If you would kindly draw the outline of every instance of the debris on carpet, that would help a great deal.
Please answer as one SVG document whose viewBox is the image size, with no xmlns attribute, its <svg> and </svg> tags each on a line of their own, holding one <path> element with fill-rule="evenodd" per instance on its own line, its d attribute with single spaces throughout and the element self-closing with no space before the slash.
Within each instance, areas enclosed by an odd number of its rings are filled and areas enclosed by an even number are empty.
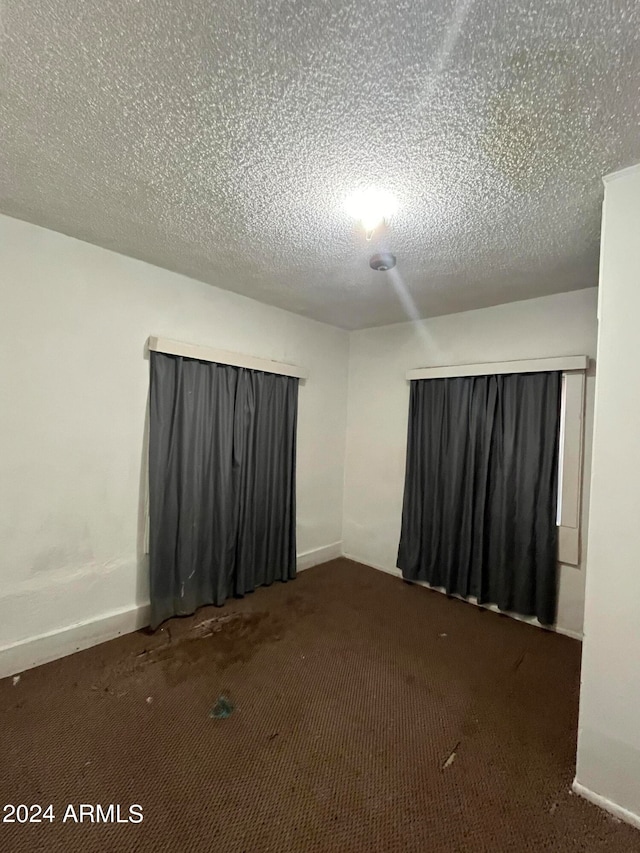
<svg viewBox="0 0 640 853">
<path fill-rule="evenodd" d="M 221 694 L 218 698 L 214 706 L 211 710 L 209 716 L 216 719 L 226 719 L 232 714 L 235 709 L 233 703 L 228 698 Z"/>
<path fill-rule="evenodd" d="M 451 766 L 454 761 L 456 757 L 457 751 L 460 745 L 460 742 L 458 742 L 442 765 L 441 769 L 444 770 Z"/>
</svg>

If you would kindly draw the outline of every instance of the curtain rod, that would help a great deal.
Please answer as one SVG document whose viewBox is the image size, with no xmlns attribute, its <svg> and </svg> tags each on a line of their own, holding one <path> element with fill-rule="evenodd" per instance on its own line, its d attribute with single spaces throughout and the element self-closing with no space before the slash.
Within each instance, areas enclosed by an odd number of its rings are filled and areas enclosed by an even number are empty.
<svg viewBox="0 0 640 853">
<path fill-rule="evenodd" d="M 213 362 L 260 371 L 304 379 L 309 379 L 309 370 L 289 364 L 210 347 L 180 342 L 157 336 L 149 336 L 148 345 L 149 350 L 166 354 Z"/>
</svg>

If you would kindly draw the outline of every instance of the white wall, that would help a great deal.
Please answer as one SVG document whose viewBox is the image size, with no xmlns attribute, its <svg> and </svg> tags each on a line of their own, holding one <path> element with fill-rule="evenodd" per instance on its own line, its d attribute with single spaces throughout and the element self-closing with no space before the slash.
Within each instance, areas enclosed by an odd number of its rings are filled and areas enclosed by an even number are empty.
<svg viewBox="0 0 640 853">
<path fill-rule="evenodd" d="M 586 353 L 595 356 L 595 289 L 350 334 L 20 221 L 0 216 L 1 293 L 0 330 L 0 382 L 4 399 L 0 412 L 0 676 L 146 624 L 148 599 L 147 562 L 144 556 L 143 443 L 148 386 L 145 340 L 151 334 L 308 366 L 312 376 L 300 389 L 298 444 L 298 549 L 302 566 L 338 555 L 344 529 L 344 552 L 366 563 L 394 571 L 400 526 L 409 389 L 403 375 L 408 367 Z M 584 574 L 581 568 L 562 567 L 558 625 L 571 633 L 581 634 Z M 586 471 L 588 475 L 593 381 L 589 377 L 587 391 Z"/>
<path fill-rule="evenodd" d="M 23 667 L 145 623 L 144 607 L 148 601 L 147 566 L 143 554 L 142 460 L 149 363 L 144 356 L 145 342 L 150 333 L 302 365 L 310 369 L 310 379 L 300 387 L 298 443 L 298 551 L 306 565 L 314 560 L 313 551 L 338 543 L 341 537 L 348 346 L 348 333 L 20 221 L 0 216 L 0 383 L 3 401 L 0 410 L 0 674 Z M 320 560 L 336 554 L 336 546 L 318 553 Z M 71 628 L 64 639 L 57 633 Z"/>
<path fill-rule="evenodd" d="M 351 333 L 343 543 L 345 553 L 360 561 L 398 573 L 395 568 L 401 521 L 409 398 L 409 384 L 404 377 L 408 368 L 582 354 L 596 357 L 596 289 L 589 289 L 415 322 L 359 331 Z M 584 596 L 584 571 L 582 567 L 561 566 L 557 627 L 575 636 L 581 636 Z M 584 533 L 587 518 L 594 377 L 587 376 L 585 481 L 582 522 Z"/>
<path fill-rule="evenodd" d="M 640 826 L 640 386 L 637 379 L 640 351 L 640 165 L 610 178 L 606 184 L 602 228 L 598 350 L 591 510 L 576 782 L 580 791 Z"/>
</svg>

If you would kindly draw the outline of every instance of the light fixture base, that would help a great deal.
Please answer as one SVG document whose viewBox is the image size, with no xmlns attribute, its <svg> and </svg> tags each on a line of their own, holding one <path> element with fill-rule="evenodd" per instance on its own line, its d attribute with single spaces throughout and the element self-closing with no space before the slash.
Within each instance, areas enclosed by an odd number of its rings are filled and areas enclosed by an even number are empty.
<svg viewBox="0 0 640 853">
<path fill-rule="evenodd" d="M 382 253 L 378 254 L 374 254 L 370 259 L 369 264 L 372 269 L 383 272 L 392 269 L 396 264 L 396 257 L 390 253 Z"/>
</svg>

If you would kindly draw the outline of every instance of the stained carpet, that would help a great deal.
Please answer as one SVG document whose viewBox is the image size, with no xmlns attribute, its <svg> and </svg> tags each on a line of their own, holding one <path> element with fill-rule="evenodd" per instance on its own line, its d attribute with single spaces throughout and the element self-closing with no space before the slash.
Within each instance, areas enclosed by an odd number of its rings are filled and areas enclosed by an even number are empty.
<svg viewBox="0 0 640 853">
<path fill-rule="evenodd" d="M 7 851 L 310 851 L 448 851 L 640 852 L 640 833 L 613 819 L 569 791 L 574 772 L 580 653 L 579 643 L 398 580 L 347 560 L 336 560 L 220 608 L 205 608 L 189 619 L 173 620 L 153 636 L 141 631 L 24 673 L 14 687 L 12 678 L 0 682 L 0 803 L 52 805 L 53 822 L 0 824 L 0 849 Z M 117 804 L 124 821 L 133 803 L 142 806 L 142 823 L 115 823 Z M 108 822 L 90 822 L 99 803 Z"/>
</svg>

